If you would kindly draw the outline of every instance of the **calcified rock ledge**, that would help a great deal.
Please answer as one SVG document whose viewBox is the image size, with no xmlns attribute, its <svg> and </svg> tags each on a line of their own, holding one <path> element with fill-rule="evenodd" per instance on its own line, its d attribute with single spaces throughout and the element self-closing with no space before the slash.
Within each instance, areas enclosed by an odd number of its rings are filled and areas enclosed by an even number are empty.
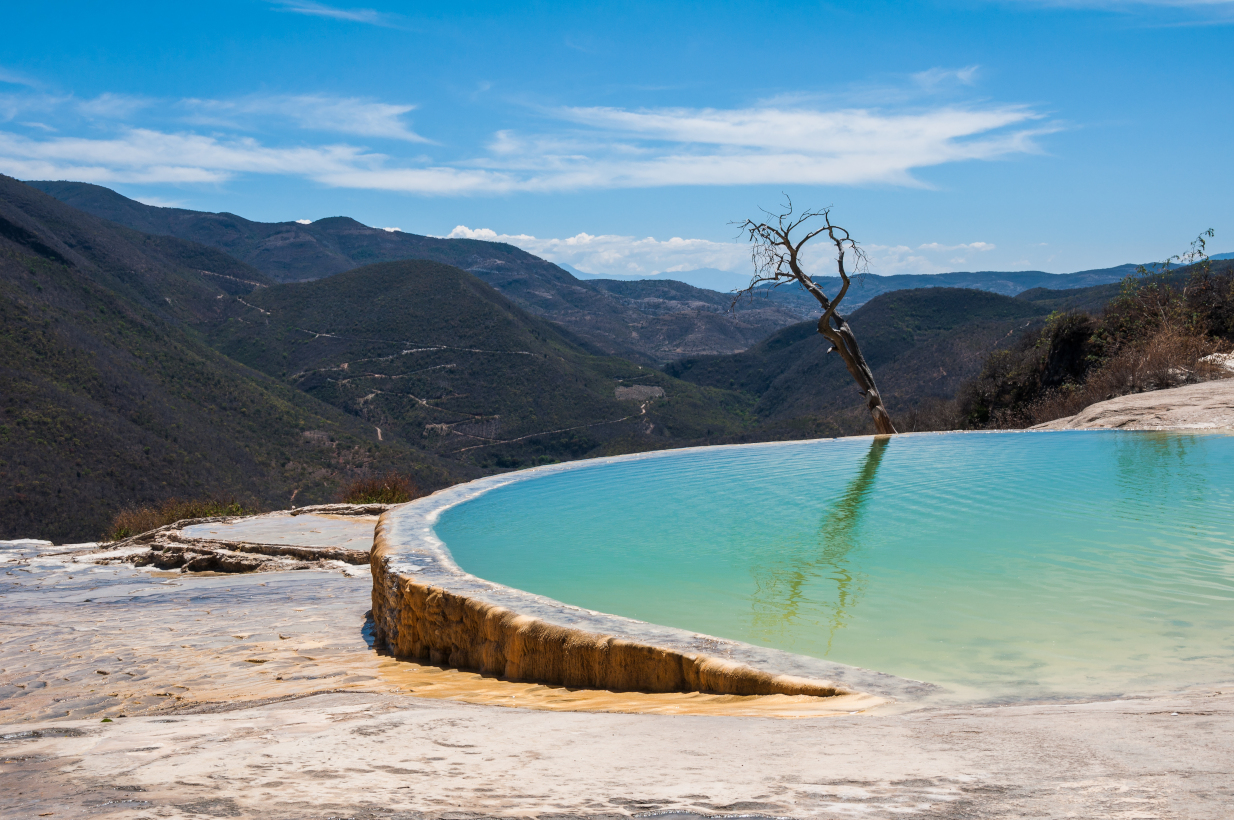
<svg viewBox="0 0 1234 820">
<path fill-rule="evenodd" d="M 507 484 L 576 468 L 621 460 L 664 457 L 662 452 L 547 466 L 514 474 L 491 477 L 447 489 L 384 513 L 378 522 L 372 554 L 374 636 L 396 656 L 473 670 L 510 680 L 617 691 L 694 692 L 741 695 L 803 695 L 831 697 L 861 692 L 889 699 L 915 699 L 934 689 L 931 685 L 821 660 L 587 610 L 477 578 L 459 569 L 445 545 L 433 534 L 432 525 L 445 509 Z"/>
<path fill-rule="evenodd" d="M 270 522 L 303 515 L 334 517 L 373 517 L 389 509 L 391 505 L 373 504 L 329 504 L 312 506 L 254 516 L 222 517 L 187 519 L 127 538 L 101 545 L 94 551 L 96 563 L 126 563 L 188 573 L 198 572 L 246 573 L 314 569 L 330 569 L 336 564 L 365 565 L 369 563 L 369 550 L 334 546 L 263 542 L 226 537 L 209 538 L 190 534 L 190 530 L 204 529 L 201 525 Z"/>
<path fill-rule="evenodd" d="M 1108 429 L 1153 431 L 1164 430 L 1228 431 L 1234 429 L 1234 377 L 1179 387 L 1123 396 L 1091 405 L 1076 415 L 1037 425 L 1032 430 Z"/>
</svg>

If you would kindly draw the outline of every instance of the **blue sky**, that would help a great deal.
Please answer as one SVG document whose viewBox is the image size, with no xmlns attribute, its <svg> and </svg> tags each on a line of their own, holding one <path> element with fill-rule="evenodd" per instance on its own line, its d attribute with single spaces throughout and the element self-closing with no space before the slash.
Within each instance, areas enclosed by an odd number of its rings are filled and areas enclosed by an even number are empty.
<svg viewBox="0 0 1234 820">
<path fill-rule="evenodd" d="M 266 221 L 348 215 L 372 225 L 428 234 L 498 237 L 591 273 L 634 274 L 708 267 L 743 271 L 748 262 L 729 223 L 774 206 L 786 192 L 800 205 L 834 206 L 835 218 L 868 247 L 874 273 L 1033 269 L 1061 272 L 1157 259 L 1183 250 L 1202 229 L 1216 228 L 1212 251 L 1234 250 L 1234 2 L 1003 2 L 654 4 L 354 4 L 252 0 L 203 4 L 26 3 L 5 10 L 7 38 L 0 56 L 0 171 L 22 179 L 53 178 L 95 181 L 148 203 L 227 211 Z"/>
</svg>

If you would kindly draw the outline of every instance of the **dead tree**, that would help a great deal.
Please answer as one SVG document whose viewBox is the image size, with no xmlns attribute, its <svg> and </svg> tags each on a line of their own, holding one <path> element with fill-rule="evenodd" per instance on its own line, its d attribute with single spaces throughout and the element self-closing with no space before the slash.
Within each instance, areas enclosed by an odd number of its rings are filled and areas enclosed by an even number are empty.
<svg viewBox="0 0 1234 820">
<path fill-rule="evenodd" d="M 796 282 L 817 300 L 824 311 L 816 327 L 832 346 L 827 352 L 839 353 L 865 401 L 878 434 L 896 434 L 895 429 L 876 386 L 874 377 L 860 350 L 850 325 L 838 310 L 850 287 L 851 275 L 845 264 L 846 256 L 852 256 L 854 273 L 862 271 L 865 264 L 865 255 L 846 229 L 831 223 L 830 208 L 794 214 L 790 199 L 785 211 L 777 215 L 767 212 L 768 222 L 757 222 L 748 219 L 739 226 L 752 244 L 752 256 L 755 272 L 749 286 L 737 295 L 753 295 L 756 287 L 768 284 L 775 287 Z M 821 286 L 803 271 L 800 256 L 802 248 L 812 239 L 825 234 L 834 246 L 838 271 L 842 284 L 833 297 L 828 297 Z M 799 231 L 799 239 L 793 236 L 793 231 Z"/>
</svg>

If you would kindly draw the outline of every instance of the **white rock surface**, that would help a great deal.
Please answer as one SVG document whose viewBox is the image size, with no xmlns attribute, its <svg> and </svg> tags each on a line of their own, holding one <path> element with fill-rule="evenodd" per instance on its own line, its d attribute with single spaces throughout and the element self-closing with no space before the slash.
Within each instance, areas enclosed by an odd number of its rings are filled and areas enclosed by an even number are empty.
<svg viewBox="0 0 1234 820">
<path fill-rule="evenodd" d="M 231 817 L 438 820 L 542 816 L 605 817 L 670 813 L 808 818 L 859 817 L 1226 818 L 1234 801 L 1234 684 L 1094 702 L 877 710 L 870 714 L 788 720 L 760 717 L 544 711 L 584 706 L 586 694 L 401 663 L 370 649 L 365 617 L 371 586 L 365 579 L 297 572 L 224 577 L 146 576 L 125 566 L 74 563 L 72 555 L 28 556 L 0 575 L 0 817 L 171 818 Z M 524 699 L 541 699 L 537 709 L 511 708 Z M 42 563 L 63 562 L 68 572 Z"/>
<path fill-rule="evenodd" d="M 1034 430 L 1103 429 L 1138 430 L 1234 430 L 1234 379 L 1223 379 L 1175 388 L 1129 395 L 1094 404 L 1073 416 L 1034 426 Z"/>
<path fill-rule="evenodd" d="M 199 818 L 377 818 L 588 817 L 658 813 L 816 818 L 1226 818 L 1234 796 L 1230 775 L 1234 751 L 1234 695 L 1209 691 L 1093 703 L 998 707 L 810 720 L 543 712 L 358 692 L 324 694 L 274 703 L 230 704 L 213 713 L 123 718 L 106 724 L 79 720 L 4 727 L 6 770 L 0 785 L 0 811 L 11 817 Z"/>
</svg>

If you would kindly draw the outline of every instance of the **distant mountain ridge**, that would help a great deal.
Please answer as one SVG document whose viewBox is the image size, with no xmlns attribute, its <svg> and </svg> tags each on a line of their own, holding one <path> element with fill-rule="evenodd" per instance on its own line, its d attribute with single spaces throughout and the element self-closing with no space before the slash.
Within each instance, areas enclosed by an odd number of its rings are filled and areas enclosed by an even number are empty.
<svg viewBox="0 0 1234 820">
<path fill-rule="evenodd" d="M 211 213 L 146 205 L 101 186 L 78 182 L 36 181 L 26 183 L 76 208 L 149 234 L 175 236 L 215 248 L 281 282 L 318 279 L 375 262 L 418 259 L 442 262 L 475 274 L 525 309 L 563 325 L 604 352 L 656 365 L 687 357 L 733 353 L 747 349 L 774 332 L 817 312 L 817 302 L 797 287 L 761 288 L 756 298 L 740 300 L 736 314 L 731 312 L 732 295 L 702 286 L 711 277 L 726 273 L 729 282 L 743 285 L 749 280 L 730 272 L 703 269 L 640 279 L 583 275 L 584 280 L 558 266 L 511 245 L 477 240 L 430 237 L 370 227 L 347 217 L 329 217 L 305 225 L 297 222 L 259 223 L 228 213 Z M 843 308 L 849 312 L 883 293 L 926 287 L 964 287 L 1012 296 L 1033 288 L 1070 289 L 1115 282 L 1134 272 L 1134 264 L 1067 274 L 989 271 L 931 274 L 864 275 L 856 279 Z M 838 277 L 819 277 L 818 281 L 833 290 L 839 287 Z"/>
<path fill-rule="evenodd" d="M 368 423 L 220 354 L 205 343 L 197 329 L 226 322 L 234 307 L 273 284 L 261 273 L 216 250 L 172 237 L 146 235 L 76 210 L 22 183 L 0 174 L 0 538 L 39 537 L 60 541 L 96 539 L 119 508 L 173 497 L 232 496 L 250 504 L 286 506 L 294 494 L 299 504 L 331 500 L 338 483 L 362 470 L 395 468 L 414 473 L 427 488 L 451 483 L 450 471 L 399 442 L 378 446 Z"/>
<path fill-rule="evenodd" d="M 62 540 L 97 538 L 113 514 L 124 506 L 180 497 L 229 496 L 268 507 L 329 501 L 347 479 L 393 468 L 410 474 L 427 491 L 495 469 L 713 441 L 746 433 L 748 397 L 676 380 L 655 369 L 605 354 L 557 323 L 528 312 L 476 276 L 443 263 L 412 259 L 368 265 L 312 281 L 283 284 L 217 250 L 180 238 L 146 234 L 83 212 L 10 178 L 0 176 L 0 537 L 39 536 Z"/>
<path fill-rule="evenodd" d="M 745 397 L 677 381 L 652 368 L 592 352 L 567 329 L 525 311 L 473 275 L 443 264 L 420 259 L 375 264 L 314 281 L 279 285 L 256 292 L 237 304 L 231 320 L 203 329 L 218 350 L 367 421 L 385 437 L 475 468 L 506 468 L 589 456 L 684 445 L 744 432 Z M 631 400 L 619 389 L 633 385 L 654 389 L 655 400 Z"/>
<path fill-rule="evenodd" d="M 428 247 L 486 261 L 477 274 L 441 262 L 419 259 L 374 263 L 311 280 L 283 284 L 220 249 L 175 236 L 147 234 L 77 209 L 14 179 L 0 178 L 0 536 L 94 537 L 119 506 L 181 496 L 228 494 L 274 506 L 328 499 L 342 481 L 361 472 L 395 468 L 413 472 L 427 489 L 496 469 L 672 446 L 867 432 L 869 424 L 847 374 L 814 330 L 815 305 L 801 308 L 812 320 L 791 324 L 736 355 L 687 355 L 662 370 L 605 354 L 605 333 L 636 335 L 650 351 L 678 345 L 714 316 L 705 333 L 742 343 L 725 310 L 730 296 L 674 281 L 593 280 L 584 286 L 560 268 L 509 246 L 460 239 Z M 882 293 L 850 315 L 896 416 L 934 398 L 949 398 L 991 351 L 1057 308 L 1098 306 L 1119 288 L 1113 283 L 1069 290 L 1035 288 L 1014 297 L 968 289 L 930 288 Z M 542 312 L 529 311 L 510 292 L 541 301 Z M 561 309 L 550 307 L 565 293 L 578 300 Z"/>
<path fill-rule="evenodd" d="M 728 311 L 731 300 L 712 292 L 703 295 L 684 285 L 675 292 L 659 288 L 653 311 L 642 310 L 637 296 L 618 298 L 592 282 L 582 282 L 558 266 L 511 245 L 478 240 L 431 237 L 369 227 L 347 217 L 330 217 L 306 224 L 296 222 L 260 223 L 229 213 L 212 213 L 145 205 L 101 186 L 76 182 L 33 181 L 28 184 L 80 210 L 149 234 L 175 236 L 220 250 L 278 282 L 312 281 L 376 262 L 421 259 L 449 264 L 475 275 L 529 311 L 562 324 L 603 352 L 657 365 L 687 355 L 735 352 L 804 317 L 774 301 L 744 306 L 735 314 Z"/>
<path fill-rule="evenodd" d="M 1061 274 L 1033 271 L 1007 272 L 1003 271 L 949 272 L 930 274 L 860 274 L 856 276 L 845 302 L 851 310 L 881 294 L 901 290 L 935 287 L 962 287 L 1014 296 L 1026 290 L 1037 288 L 1060 290 L 1086 287 L 1118 281 L 1135 272 L 1137 264 L 1125 264 L 1108 268 Z M 681 281 L 700 288 L 708 288 L 722 291 L 746 288 L 751 278 L 734 272 L 708 268 L 678 272 L 667 272 L 651 276 L 608 276 L 584 273 L 564 266 L 581 279 L 626 282 L 648 282 Z M 783 287 L 775 290 L 775 299 L 804 305 L 815 304 L 811 297 L 784 296 L 792 290 Z M 815 281 L 835 291 L 842 283 L 838 277 L 815 277 Z M 1226 258 L 1226 255 L 1217 255 L 1214 259 Z M 722 283 L 729 287 L 718 287 Z"/>
<path fill-rule="evenodd" d="M 880 295 L 904 290 L 930 288 L 964 288 L 1012 296 L 1034 289 L 1065 290 L 1079 289 L 1118 282 L 1135 273 L 1138 265 L 1124 264 L 1115 267 L 1064 274 L 1053 274 L 1041 271 L 1004 272 L 999 271 L 960 272 L 932 274 L 899 274 L 884 276 L 869 274 L 857 274 L 844 301 L 844 310 L 852 311 Z M 802 310 L 816 308 L 817 302 L 801 289 L 788 286 L 777 289 L 775 298 L 783 304 Z M 827 293 L 837 293 L 843 281 L 837 277 L 814 277 Z M 759 288 L 760 295 L 768 291 L 768 287 Z"/>
<path fill-rule="evenodd" d="M 1024 331 L 1041 326 L 1052 310 L 1098 309 L 1119 292 L 1119 284 L 1111 283 L 1070 290 L 1033 289 L 1013 297 L 979 290 L 937 287 L 883 293 L 850 313 L 849 319 L 894 419 L 901 420 L 934 401 L 951 399 L 963 382 L 976 376 L 990 353 L 1015 343 Z M 840 357 L 827 353 L 829 346 L 811 321 L 785 328 L 741 354 L 683 359 L 664 366 L 665 373 L 697 384 L 738 391 L 752 396 L 761 436 L 799 437 L 869 433 L 873 428 Z"/>
</svg>

